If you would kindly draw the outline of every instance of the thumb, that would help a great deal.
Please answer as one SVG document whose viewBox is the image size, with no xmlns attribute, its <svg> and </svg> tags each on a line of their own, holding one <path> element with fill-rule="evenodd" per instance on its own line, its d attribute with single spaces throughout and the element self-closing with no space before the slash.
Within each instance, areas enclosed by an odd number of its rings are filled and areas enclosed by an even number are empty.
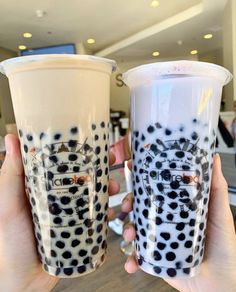
<svg viewBox="0 0 236 292">
<path fill-rule="evenodd" d="M 209 205 L 209 215 L 208 220 L 219 230 L 224 229 L 228 233 L 234 233 L 234 224 L 229 202 L 228 186 L 226 181 L 223 175 L 221 165 L 221 160 L 219 154 L 216 154 L 214 157 L 213 167 L 212 180 L 211 189 L 211 193 Z"/>
<path fill-rule="evenodd" d="M 25 206 L 26 202 L 26 198 L 24 190 L 24 174 L 22 162 L 21 158 L 20 147 L 19 141 L 17 137 L 13 135 L 8 135 L 5 137 L 6 153 L 6 157 L 4 162 L 2 166 L 0 178 L 0 222 L 5 223 L 16 215 Z"/>
</svg>

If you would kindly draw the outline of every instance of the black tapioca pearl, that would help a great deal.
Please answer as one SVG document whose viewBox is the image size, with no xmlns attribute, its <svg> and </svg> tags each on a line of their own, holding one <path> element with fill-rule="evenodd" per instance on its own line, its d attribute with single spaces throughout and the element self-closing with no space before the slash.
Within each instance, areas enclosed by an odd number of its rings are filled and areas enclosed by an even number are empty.
<svg viewBox="0 0 236 292">
<path fill-rule="evenodd" d="M 145 139 L 145 137 L 142 133 L 141 140 L 144 141 Z"/>
<path fill-rule="evenodd" d="M 152 203 L 151 205 L 151 200 L 148 198 L 147 197 L 144 201 L 144 205 L 147 207 L 151 207 Z"/>
<path fill-rule="evenodd" d="M 101 124 L 100 124 L 102 128 L 105 128 L 105 122 L 103 121 L 102 120 Z"/>
<path fill-rule="evenodd" d="M 151 144 L 150 149 L 151 151 L 156 152 L 157 152 L 158 149 L 156 145 L 155 144 Z"/>
<path fill-rule="evenodd" d="M 165 232 L 161 232 L 160 235 L 160 236 L 166 240 L 169 240 L 170 238 L 170 233 Z"/>
<path fill-rule="evenodd" d="M 57 247 L 61 249 L 63 249 L 65 247 L 65 243 L 61 241 L 57 241 L 56 244 Z"/>
<path fill-rule="evenodd" d="M 58 217 L 57 217 L 53 219 L 54 224 L 61 224 L 62 222 L 62 218 Z"/>
<path fill-rule="evenodd" d="M 32 141 L 33 140 L 33 136 L 31 134 L 27 134 L 27 136 L 26 137 L 28 141 Z"/>
<path fill-rule="evenodd" d="M 195 117 L 192 121 L 193 123 L 197 123 L 197 119 Z"/>
<path fill-rule="evenodd" d="M 51 238 L 55 238 L 56 236 L 55 232 L 51 229 L 50 230 L 50 236 Z"/>
<path fill-rule="evenodd" d="M 147 249 L 148 245 L 147 242 L 143 242 L 143 245 L 144 249 Z"/>
<path fill-rule="evenodd" d="M 139 176 L 136 175 L 135 178 L 136 183 L 139 183 L 140 181 Z"/>
<path fill-rule="evenodd" d="M 162 128 L 161 124 L 158 122 L 156 123 L 155 124 L 156 128 L 158 129 Z"/>
<path fill-rule="evenodd" d="M 183 272 L 186 274 L 190 274 L 190 268 L 183 268 Z"/>
<path fill-rule="evenodd" d="M 97 171 L 97 176 L 100 177 L 102 176 L 102 171 L 103 170 L 99 169 Z"/>
<path fill-rule="evenodd" d="M 28 153 L 28 147 L 29 146 L 25 145 L 22 147 L 24 148 L 24 152 L 27 153 Z"/>
<path fill-rule="evenodd" d="M 35 206 L 36 205 L 36 201 L 35 201 L 34 197 L 30 197 L 32 198 L 30 200 L 32 205 Z"/>
<path fill-rule="evenodd" d="M 158 161 L 157 161 L 155 165 L 157 169 L 161 169 L 162 167 L 162 163 Z"/>
<path fill-rule="evenodd" d="M 75 187 L 70 187 L 69 190 L 70 193 L 74 194 L 78 192 L 78 187 L 74 186 Z"/>
<path fill-rule="evenodd" d="M 179 141 L 181 144 L 185 143 L 186 141 L 186 139 L 184 138 L 180 138 Z"/>
<path fill-rule="evenodd" d="M 175 253 L 173 252 L 170 252 L 166 253 L 166 260 L 170 261 L 174 261 L 176 257 Z"/>
<path fill-rule="evenodd" d="M 86 219 L 84 222 L 85 226 L 89 228 L 90 227 L 92 226 L 93 222 L 91 219 Z"/>
<path fill-rule="evenodd" d="M 63 209 L 66 214 L 68 215 L 72 215 L 74 212 L 72 208 L 66 208 L 64 209 Z"/>
<path fill-rule="evenodd" d="M 70 220 L 68 224 L 70 227 L 74 226 L 76 223 L 76 221 L 74 220 Z"/>
<path fill-rule="evenodd" d="M 143 194 L 143 190 L 140 186 L 138 189 L 138 192 L 141 196 Z"/>
<path fill-rule="evenodd" d="M 48 171 L 47 174 L 47 179 L 52 180 L 54 178 L 54 174 L 50 171 Z"/>
<path fill-rule="evenodd" d="M 74 259 L 70 262 L 71 267 L 72 266 L 78 266 L 78 260 Z"/>
<path fill-rule="evenodd" d="M 163 221 L 162 220 L 161 218 L 157 216 L 155 219 L 155 224 L 157 225 L 161 225 Z"/>
<path fill-rule="evenodd" d="M 158 189 L 161 193 L 164 189 L 164 187 L 162 183 L 158 183 L 157 186 Z"/>
<path fill-rule="evenodd" d="M 83 264 L 86 265 L 92 262 L 92 258 L 91 257 L 87 257 L 83 260 Z"/>
<path fill-rule="evenodd" d="M 179 261 L 175 263 L 176 269 L 181 269 L 183 265 L 183 263 Z"/>
<path fill-rule="evenodd" d="M 68 145 L 69 147 L 73 147 L 72 148 L 77 146 L 77 141 L 75 140 L 69 140 Z"/>
<path fill-rule="evenodd" d="M 43 239 L 41 237 L 41 234 L 37 232 L 36 235 L 37 239 L 39 240 Z"/>
<path fill-rule="evenodd" d="M 160 155 L 160 157 L 165 158 L 167 157 L 167 153 L 162 152 Z"/>
<path fill-rule="evenodd" d="M 208 180 L 210 179 L 208 174 L 207 174 L 203 176 L 203 180 L 206 182 L 210 181 Z"/>
<path fill-rule="evenodd" d="M 20 128 L 18 132 L 20 137 L 24 136 L 23 135 L 23 132 Z"/>
<path fill-rule="evenodd" d="M 135 164 L 133 169 L 135 173 L 136 171 L 137 173 L 137 166 Z"/>
<path fill-rule="evenodd" d="M 184 260 L 188 263 L 192 263 L 193 259 L 193 256 L 191 255 L 189 256 Z"/>
<path fill-rule="evenodd" d="M 185 228 L 185 224 L 181 222 L 182 223 L 177 223 L 176 228 L 177 230 L 181 231 Z"/>
<path fill-rule="evenodd" d="M 204 198 L 203 203 L 205 206 L 208 202 L 208 198 Z M 208 193 L 208 192 L 207 191 L 207 193 Z"/>
<path fill-rule="evenodd" d="M 56 261 L 56 266 L 62 268 L 64 266 L 63 262 L 60 261 Z"/>
<path fill-rule="evenodd" d="M 180 132 L 183 132 L 184 131 L 184 127 L 182 125 L 179 129 Z"/>
<path fill-rule="evenodd" d="M 50 253 L 52 257 L 57 257 L 57 253 L 53 250 L 51 250 Z"/>
<path fill-rule="evenodd" d="M 94 255 L 98 253 L 99 249 L 99 247 L 98 246 L 94 246 L 91 251 L 92 254 Z"/>
<path fill-rule="evenodd" d="M 57 171 L 60 173 L 64 173 L 68 170 L 68 166 L 66 165 L 60 165 L 59 167 L 58 165 Z"/>
<path fill-rule="evenodd" d="M 162 178 L 163 179 L 166 181 L 170 181 L 171 178 L 171 174 L 170 170 L 163 170 L 163 172 L 162 170 L 160 174 Z"/>
<path fill-rule="evenodd" d="M 94 137 L 94 139 L 96 142 L 99 138 L 100 137 L 96 134 Z"/>
<path fill-rule="evenodd" d="M 135 151 L 138 151 L 139 142 L 136 140 L 135 139 L 134 147 Z"/>
<path fill-rule="evenodd" d="M 153 257 L 155 261 L 160 261 L 162 258 L 161 254 L 156 250 L 153 252 Z"/>
<path fill-rule="evenodd" d="M 63 211 L 58 207 L 60 206 L 56 203 L 52 203 L 54 204 L 50 204 L 49 207 L 49 212 L 53 215 L 58 215 Z"/>
<path fill-rule="evenodd" d="M 147 129 L 148 133 L 153 133 L 155 129 L 154 127 L 150 125 Z"/>
<path fill-rule="evenodd" d="M 167 271 L 168 276 L 171 277 L 175 277 L 177 275 L 177 271 L 173 268 L 168 268 Z"/>
<path fill-rule="evenodd" d="M 157 248 L 160 250 L 164 250 L 166 246 L 166 244 L 161 242 L 158 242 L 157 244 Z"/>
<path fill-rule="evenodd" d="M 200 256 L 203 256 L 204 250 L 204 248 L 202 248 L 200 252 Z"/>
<path fill-rule="evenodd" d="M 172 242 L 170 245 L 172 249 L 177 249 L 179 247 L 179 243 L 177 242 Z"/>
<path fill-rule="evenodd" d="M 138 224 L 141 225 L 142 225 L 142 221 L 141 218 L 138 218 Z"/>
<path fill-rule="evenodd" d="M 98 213 L 96 217 L 96 220 L 101 221 L 103 218 L 104 214 L 102 213 Z"/>
<path fill-rule="evenodd" d="M 103 239 L 102 235 L 101 235 L 97 238 L 96 242 L 97 240 L 97 244 L 100 244 L 101 243 Z"/>
<path fill-rule="evenodd" d="M 105 239 L 102 243 L 102 249 L 106 249 L 107 247 L 107 243 Z"/>
<path fill-rule="evenodd" d="M 73 268 L 63 268 L 63 271 L 65 275 L 69 276 L 73 274 Z"/>
<path fill-rule="evenodd" d="M 57 140 L 59 140 L 61 138 L 61 134 L 58 133 L 54 135 L 54 139 Z"/>
<path fill-rule="evenodd" d="M 76 161 L 78 158 L 79 157 L 75 154 L 69 154 L 68 159 L 71 161 Z"/>
<path fill-rule="evenodd" d="M 186 171 L 190 170 L 190 166 L 186 165 L 182 165 L 182 169 Z"/>
<path fill-rule="evenodd" d="M 193 243 L 191 242 L 193 241 L 186 241 L 184 245 L 186 248 L 191 248 Z"/>
<path fill-rule="evenodd" d="M 101 150 L 101 148 L 102 147 L 98 146 L 95 148 L 95 152 L 97 155 L 100 154 Z"/>
<path fill-rule="evenodd" d="M 199 260 L 196 260 L 193 265 L 194 267 L 199 265 Z"/>
<path fill-rule="evenodd" d="M 77 271 L 80 275 L 81 274 L 86 272 L 86 266 L 82 265 L 82 266 L 77 267 Z"/>
<path fill-rule="evenodd" d="M 201 167 L 203 172 L 206 172 L 207 171 L 209 167 L 209 163 L 207 162 L 206 162 L 202 164 Z"/>
<path fill-rule="evenodd" d="M 105 170 L 105 175 L 108 175 L 108 167 L 106 167 Z"/>
<path fill-rule="evenodd" d="M 142 213 L 145 218 L 147 219 L 149 216 L 149 211 L 146 209 L 144 209 Z"/>
<path fill-rule="evenodd" d="M 193 140 L 197 140 L 198 138 L 198 134 L 195 132 L 194 131 L 191 135 L 191 137 Z"/>
<path fill-rule="evenodd" d="M 168 136 L 172 134 L 172 131 L 170 129 L 166 129 L 165 132 L 166 135 Z"/>
<path fill-rule="evenodd" d="M 180 233 L 178 236 L 178 239 L 181 241 L 185 240 L 185 234 L 184 233 Z"/>
<path fill-rule="evenodd" d="M 140 234 L 145 237 L 146 237 L 146 232 L 142 227 L 140 230 Z"/>
<path fill-rule="evenodd" d="M 74 247 L 78 246 L 80 243 L 80 241 L 76 239 L 75 239 L 71 242 L 71 246 Z"/>
<path fill-rule="evenodd" d="M 178 204 L 175 202 L 173 202 L 169 204 L 169 207 L 174 210 L 178 207 Z"/>
<path fill-rule="evenodd" d="M 61 237 L 64 238 L 69 238 L 70 237 L 70 233 L 68 232 L 63 231 L 62 233 L 61 231 Z"/>
<path fill-rule="evenodd" d="M 106 155 L 104 158 L 104 163 L 106 164 L 108 161 L 108 157 Z"/>
<path fill-rule="evenodd" d="M 79 227 L 75 229 L 75 234 L 78 235 L 84 234 L 83 233 L 83 228 L 81 227 Z"/>
<path fill-rule="evenodd" d="M 92 124 L 91 128 L 92 126 L 92 130 L 96 130 L 96 125 L 94 124 Z"/>
<path fill-rule="evenodd" d="M 63 197 L 62 196 L 60 200 L 62 204 L 66 205 L 70 203 L 71 199 L 70 197 L 64 196 Z"/>
<path fill-rule="evenodd" d="M 178 189 L 180 185 L 179 181 L 175 180 L 176 181 L 172 181 L 170 184 L 171 188 L 174 189 Z"/>
<path fill-rule="evenodd" d="M 152 162 L 152 157 L 151 156 L 147 156 L 146 159 L 147 162 L 150 163 Z"/>
<path fill-rule="evenodd" d="M 167 220 L 172 221 L 174 219 L 174 215 L 170 213 L 166 216 Z"/>
<path fill-rule="evenodd" d="M 150 175 L 152 178 L 156 178 L 157 174 L 157 172 L 153 170 L 151 172 L 150 170 Z"/>
<path fill-rule="evenodd" d="M 191 219 L 189 223 L 189 224 L 191 227 L 195 226 L 196 222 L 196 220 L 195 219 Z"/>
<path fill-rule="evenodd" d="M 194 230 L 191 230 L 189 233 L 190 236 L 194 236 L 195 232 Z"/>
<path fill-rule="evenodd" d="M 58 161 L 58 160 L 57 156 L 53 155 L 49 157 L 49 160 L 55 163 L 59 162 Z"/>
<path fill-rule="evenodd" d="M 168 197 L 172 199 L 176 199 L 178 196 L 176 192 L 174 191 L 170 191 L 172 192 L 168 192 L 167 195 Z"/>
<path fill-rule="evenodd" d="M 176 151 L 175 153 L 176 157 L 181 158 L 183 158 L 185 155 L 186 154 L 182 151 Z"/>
<path fill-rule="evenodd" d="M 88 238 L 85 240 L 86 244 L 92 244 L 93 243 L 93 239 L 92 238 Z"/>
<path fill-rule="evenodd" d="M 159 195 L 158 195 L 154 198 L 159 201 L 164 201 L 165 200 L 163 196 Z"/>
<path fill-rule="evenodd" d="M 187 219 L 189 217 L 189 213 L 185 211 L 181 211 L 180 213 L 180 217 L 185 219 L 186 217 Z"/>
<path fill-rule="evenodd" d="M 96 191 L 97 193 L 101 190 L 102 186 L 102 184 L 100 182 L 96 184 Z"/>
<path fill-rule="evenodd" d="M 204 223 L 201 223 L 199 226 L 200 230 L 203 230 L 204 228 Z"/>
<path fill-rule="evenodd" d="M 80 254 L 78 255 L 82 257 L 87 255 L 87 251 L 83 249 L 81 249 L 78 254 Z"/>
<path fill-rule="evenodd" d="M 72 127 L 70 130 L 71 134 L 77 134 L 78 132 L 78 127 Z"/>
<path fill-rule="evenodd" d="M 173 162 L 169 164 L 169 167 L 173 169 L 175 169 L 177 166 L 175 162 Z"/>
<path fill-rule="evenodd" d="M 43 264 L 44 270 L 48 272 L 49 270 L 47 264 Z"/>
</svg>

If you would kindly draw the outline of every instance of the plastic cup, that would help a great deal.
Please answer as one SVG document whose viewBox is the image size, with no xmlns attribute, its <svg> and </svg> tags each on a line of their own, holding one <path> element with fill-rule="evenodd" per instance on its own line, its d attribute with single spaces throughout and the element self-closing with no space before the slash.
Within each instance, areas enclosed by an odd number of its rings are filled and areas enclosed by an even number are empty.
<svg viewBox="0 0 236 292">
<path fill-rule="evenodd" d="M 123 79 L 130 89 L 131 93 L 132 147 L 133 163 L 134 219 L 137 236 L 135 245 L 138 262 L 141 269 L 150 274 L 165 278 L 190 277 L 197 274 L 204 255 L 204 251 L 209 197 L 213 160 L 221 97 L 222 87 L 230 81 L 232 77 L 228 70 L 216 65 L 201 62 L 183 61 L 163 62 L 145 65 L 132 69 L 125 73 Z"/>
<path fill-rule="evenodd" d="M 27 189 L 32 210 L 32 214 L 39 255 L 45 271 L 52 275 L 60 277 L 75 277 L 89 273 L 95 270 L 103 263 L 107 245 L 108 173 L 108 142 L 109 120 L 109 96 L 110 76 L 112 71 L 116 66 L 114 61 L 90 56 L 74 55 L 43 55 L 14 58 L 1 63 L 1 71 L 8 76 L 20 141 L 26 180 Z"/>
</svg>

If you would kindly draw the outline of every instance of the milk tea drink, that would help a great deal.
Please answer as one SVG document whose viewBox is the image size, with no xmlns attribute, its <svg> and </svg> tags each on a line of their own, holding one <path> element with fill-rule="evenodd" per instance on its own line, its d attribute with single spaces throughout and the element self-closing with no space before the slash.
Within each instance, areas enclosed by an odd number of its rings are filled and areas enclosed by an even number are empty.
<svg viewBox="0 0 236 292">
<path fill-rule="evenodd" d="M 21 146 L 27 189 L 32 210 L 32 214 L 39 253 L 45 271 L 59 277 L 74 277 L 86 274 L 96 269 L 103 263 L 107 245 L 108 171 L 109 90 L 111 73 L 115 66 L 115 62 L 106 59 L 79 55 L 43 55 L 37 56 L 21 57 L 5 61 L 1 64 L 2 72 L 8 75 Z"/>
<path fill-rule="evenodd" d="M 131 90 L 132 149 L 133 157 L 133 182 L 135 227 L 137 235 L 136 240 L 136 250 L 139 267 L 147 273 L 164 278 L 187 277 L 196 275 L 203 258 L 206 230 L 210 186 L 217 127 L 218 123 L 222 87 L 231 80 L 231 75 L 227 70 L 219 66 L 207 63 L 186 61 L 176 61 L 145 65 L 132 69 L 124 74 L 124 80 Z"/>
</svg>

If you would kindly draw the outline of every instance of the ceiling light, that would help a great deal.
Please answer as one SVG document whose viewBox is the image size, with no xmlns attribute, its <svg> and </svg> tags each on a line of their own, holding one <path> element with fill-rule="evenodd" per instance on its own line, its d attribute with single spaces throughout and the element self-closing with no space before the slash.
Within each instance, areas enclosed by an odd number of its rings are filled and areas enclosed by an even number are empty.
<svg viewBox="0 0 236 292">
<path fill-rule="evenodd" d="M 27 38 L 31 38 L 32 36 L 32 34 L 28 32 L 24 32 L 26 33 L 23 33 L 23 37 Z"/>
<path fill-rule="evenodd" d="M 96 41 L 92 38 L 88 38 L 90 39 L 87 39 L 87 43 L 90 44 L 94 44 L 95 42 Z"/>
<path fill-rule="evenodd" d="M 46 15 L 46 11 L 40 10 L 42 9 L 37 9 L 35 12 L 36 17 L 41 18 L 45 16 Z"/>
<path fill-rule="evenodd" d="M 194 55 L 198 54 L 198 51 L 197 50 L 193 50 L 189 53 L 192 55 Z"/>
<path fill-rule="evenodd" d="M 160 5 L 159 1 L 155 0 L 153 0 L 150 4 L 151 7 L 158 7 Z"/>
<path fill-rule="evenodd" d="M 210 39 L 214 36 L 211 34 L 206 34 L 205 36 L 204 34 L 204 39 Z"/>
<path fill-rule="evenodd" d="M 18 48 L 20 50 L 26 50 L 28 48 L 24 45 L 19 45 Z"/>
<path fill-rule="evenodd" d="M 152 53 L 152 56 L 156 57 L 160 55 L 161 54 L 157 51 L 156 51 Z"/>
</svg>

